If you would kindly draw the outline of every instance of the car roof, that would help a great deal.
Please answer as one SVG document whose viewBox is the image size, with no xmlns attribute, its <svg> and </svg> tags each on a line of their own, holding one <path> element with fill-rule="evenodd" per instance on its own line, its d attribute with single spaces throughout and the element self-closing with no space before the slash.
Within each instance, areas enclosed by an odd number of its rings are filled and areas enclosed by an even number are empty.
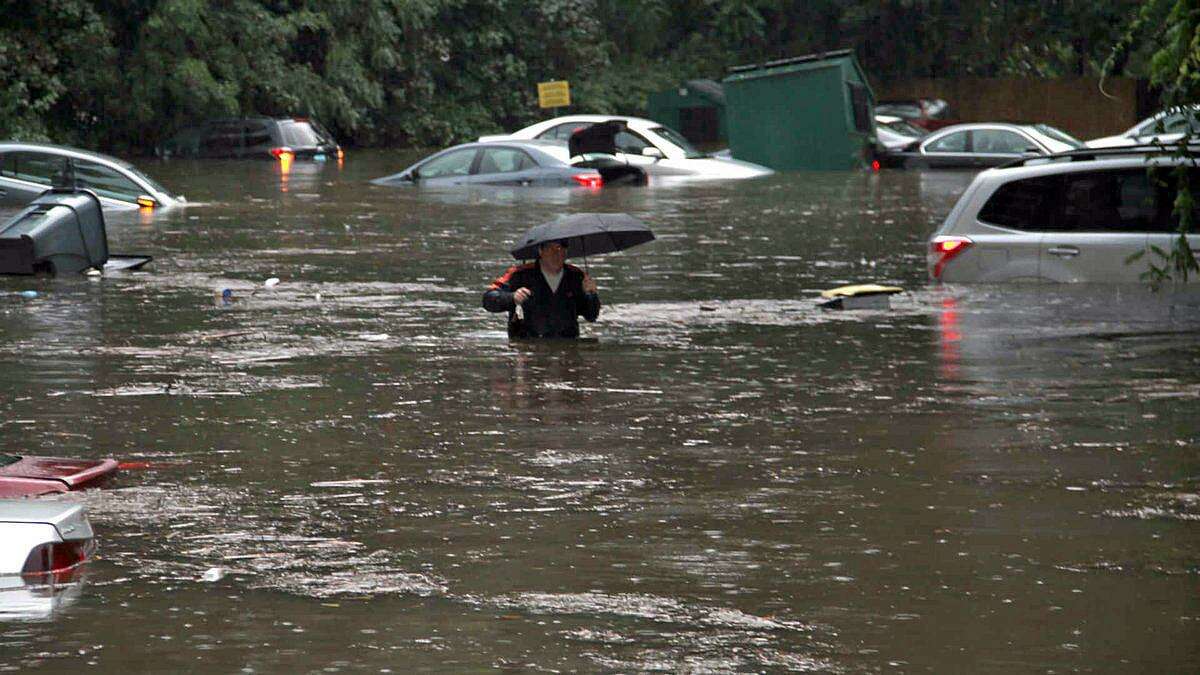
<svg viewBox="0 0 1200 675">
<path fill-rule="evenodd" d="M 134 169 L 133 165 L 126 161 L 112 156 L 69 146 L 65 146 L 39 142 L 1 141 L 0 146 L 0 152 L 13 151 L 46 151 L 67 156 L 110 163 L 126 169 Z"/>
<path fill-rule="evenodd" d="M 251 121 L 301 122 L 311 122 L 315 120 L 308 116 L 276 116 L 254 115 L 252 116 L 211 118 L 203 120 L 198 124 L 228 122 Z"/>
<path fill-rule="evenodd" d="M 454 150 L 486 148 L 491 147 L 510 147 L 520 149 L 537 155 L 539 159 L 544 158 L 564 165 L 568 163 L 548 151 L 556 148 L 565 147 L 565 143 L 558 141 L 549 141 L 538 139 L 500 139 L 492 141 L 474 141 L 451 146 L 425 156 L 408 168 L 408 169 L 421 165 L 431 158 Z"/>
<path fill-rule="evenodd" d="M 553 126 L 558 124 L 574 122 L 589 122 L 593 123 L 613 120 L 625 122 L 628 125 L 642 127 L 658 127 L 663 126 L 661 123 L 644 118 L 619 115 L 583 114 L 557 117 L 537 123 L 537 125 L 548 125 Z"/>
<path fill-rule="evenodd" d="M 937 130 L 936 134 L 940 136 L 956 131 L 995 128 L 1038 133 L 1038 131 L 1035 124 L 1020 123 L 1014 122 L 972 122 L 951 125 L 943 127 Z"/>
<path fill-rule="evenodd" d="M 1041 156 L 1018 159 L 990 170 L 984 173 L 1019 171 L 1023 169 L 1037 169 L 1036 173 L 1050 173 L 1092 170 L 1098 167 L 1104 168 L 1138 166 L 1168 165 L 1172 166 L 1185 165 L 1200 166 L 1200 159 L 1177 156 L 1178 149 L 1172 146 L 1143 145 L 1113 148 L 1093 149 L 1087 148 Z M 1041 171 L 1041 167 L 1057 167 L 1052 171 Z M 1200 146 L 1194 145 L 1192 150 L 1200 152 Z"/>
<path fill-rule="evenodd" d="M 542 150 L 547 147 L 565 145 L 564 141 L 541 139 L 498 139 L 486 141 L 473 141 L 446 148 L 446 150 L 474 147 L 511 146 L 526 149 Z"/>
</svg>

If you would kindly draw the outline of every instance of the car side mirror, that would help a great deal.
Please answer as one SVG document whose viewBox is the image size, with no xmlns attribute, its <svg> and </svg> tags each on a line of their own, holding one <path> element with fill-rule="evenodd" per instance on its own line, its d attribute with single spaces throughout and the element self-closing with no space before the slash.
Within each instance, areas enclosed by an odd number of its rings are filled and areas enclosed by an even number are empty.
<svg viewBox="0 0 1200 675">
<path fill-rule="evenodd" d="M 413 169 L 412 171 L 401 176 L 401 179 L 411 182 L 416 182 L 420 176 L 418 169 Z"/>
<path fill-rule="evenodd" d="M 1042 155 L 1043 153 L 1039 148 L 1033 147 L 1028 147 L 1023 150 L 1023 155 L 1028 156 L 1033 156 Z"/>
<path fill-rule="evenodd" d="M 650 157 L 656 159 L 661 159 L 665 157 L 664 153 L 660 149 L 656 147 L 644 147 L 641 151 L 642 156 Z"/>
<path fill-rule="evenodd" d="M 136 200 L 139 207 L 148 208 L 153 208 L 158 206 L 158 202 L 153 197 L 146 195 L 139 195 Z"/>
</svg>

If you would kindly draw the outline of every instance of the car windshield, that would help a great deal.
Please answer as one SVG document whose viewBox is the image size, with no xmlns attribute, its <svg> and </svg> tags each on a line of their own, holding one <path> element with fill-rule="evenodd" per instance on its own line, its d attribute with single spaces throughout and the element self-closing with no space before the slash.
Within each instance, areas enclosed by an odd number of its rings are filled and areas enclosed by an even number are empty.
<svg viewBox="0 0 1200 675">
<path fill-rule="evenodd" d="M 891 103 L 881 103 L 875 106 L 875 112 L 907 118 L 918 118 L 922 117 L 922 111 L 920 105 L 916 103 L 906 103 L 895 102 Z"/>
<path fill-rule="evenodd" d="M 1043 124 L 1038 124 L 1033 127 L 1039 132 L 1047 137 L 1076 149 L 1081 149 L 1085 147 L 1083 143 L 1063 131 L 1051 126 Z"/>
<path fill-rule="evenodd" d="M 925 130 L 904 120 L 899 120 L 892 122 L 877 122 L 878 126 L 883 127 L 898 134 L 915 138 L 920 138 L 927 134 Z"/>
<path fill-rule="evenodd" d="M 111 161 L 119 166 L 131 176 L 143 182 L 155 191 L 168 195 L 174 194 L 159 183 L 142 172 L 130 163 L 122 159 L 99 156 L 110 161 Z"/>
<path fill-rule="evenodd" d="M 166 188 L 150 177 L 131 165 L 123 164 L 126 171 L 130 174 L 143 182 L 154 190 L 163 194 L 170 195 L 174 194 Z"/>
<path fill-rule="evenodd" d="M 652 132 L 660 136 L 683 150 L 686 158 L 692 159 L 705 157 L 705 154 L 694 147 L 682 134 L 664 126 L 651 128 Z"/>
</svg>

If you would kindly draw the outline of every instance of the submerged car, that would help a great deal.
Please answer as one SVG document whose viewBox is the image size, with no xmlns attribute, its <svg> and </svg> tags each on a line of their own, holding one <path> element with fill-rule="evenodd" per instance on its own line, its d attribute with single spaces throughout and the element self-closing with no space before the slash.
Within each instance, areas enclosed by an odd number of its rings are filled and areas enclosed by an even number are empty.
<svg viewBox="0 0 1200 675">
<path fill-rule="evenodd" d="M 902 118 L 894 116 L 877 114 L 875 117 L 877 141 L 883 152 L 897 151 L 928 135 L 928 131 Z"/>
<path fill-rule="evenodd" d="M 33 584 L 45 584 L 68 580 L 81 564 L 89 561 L 96 549 L 95 535 L 82 504 L 42 500 L 0 500 L 0 548 L 0 599 L 0 605 L 6 604 L 7 595 L 13 588 Z"/>
<path fill-rule="evenodd" d="M 1121 134 L 1089 140 L 1085 144 L 1090 148 L 1106 148 L 1153 144 L 1169 144 L 1178 142 L 1186 131 L 1195 136 L 1200 135 L 1200 105 L 1164 110 L 1142 121 Z"/>
<path fill-rule="evenodd" d="M 1043 124 L 971 123 L 947 127 L 914 141 L 900 150 L 888 153 L 882 160 L 886 166 L 909 168 L 978 168 L 998 166 L 1026 157 L 1059 153 L 1084 148 L 1082 143 L 1059 129 Z"/>
<path fill-rule="evenodd" d="M 949 119 L 949 105 L 945 100 L 939 99 L 922 98 L 906 100 L 887 100 L 878 102 L 874 107 L 875 114 L 880 115 L 900 118 L 928 131 L 934 130 L 957 123 L 959 121 Z"/>
<path fill-rule="evenodd" d="M 639 167 L 651 176 L 666 175 L 721 179 L 748 178 L 771 174 L 772 170 L 759 165 L 730 158 L 715 156 L 699 151 L 678 132 L 654 121 L 633 117 L 602 115 L 574 115 L 554 118 L 526 127 L 511 134 L 482 136 L 479 141 L 522 140 L 536 139 L 569 142 L 574 134 L 599 123 L 616 123 L 622 125 L 613 138 L 611 155 L 617 162 Z"/>
<path fill-rule="evenodd" d="M 41 496 L 90 488 L 99 486 L 118 469 L 118 462 L 113 459 L 81 459 L 11 455 L 0 455 L 0 498 Z"/>
<path fill-rule="evenodd" d="M 307 118 L 246 117 L 214 120 L 180 130 L 159 149 L 159 154 L 165 157 L 206 158 L 222 158 L 293 159 L 323 161 L 343 159 L 344 153 L 328 131 L 315 120 Z"/>
<path fill-rule="evenodd" d="M 90 190 L 98 196 L 104 209 L 114 210 L 168 207 L 184 203 L 185 199 L 172 193 L 128 162 L 109 156 L 69 147 L 38 143 L 12 142 L 0 142 L 0 205 L 23 206 L 51 188 L 81 188 Z"/>
<path fill-rule="evenodd" d="M 434 154 L 396 174 L 371 180 L 372 184 L 388 186 L 415 185 L 433 187 L 473 185 L 544 187 L 567 186 L 597 188 L 609 183 L 604 178 L 604 170 L 593 166 L 578 167 L 569 165 L 564 158 L 569 152 L 564 144 L 552 141 L 512 141 L 508 142 L 477 142 L 458 145 Z M 610 178 L 616 178 L 618 174 L 610 172 Z"/>
<path fill-rule="evenodd" d="M 1177 235 L 1178 217 L 1173 212 L 1176 196 L 1175 183 L 1168 174 L 1188 160 L 1172 156 L 1170 152 L 1139 150 L 1077 151 L 1046 158 L 1033 158 L 980 173 L 962 195 L 940 228 L 931 236 L 927 257 L 929 276 L 936 281 L 976 283 L 1009 282 L 1073 282 L 1138 283 L 1153 257 L 1130 261 L 1130 255 L 1170 249 Z M 1191 185 L 1200 187 L 1200 169 L 1188 162 Z M 1200 249 L 1200 233 L 1187 235 L 1192 250 Z M 1200 208 L 1193 217 L 1200 219 Z"/>
</svg>

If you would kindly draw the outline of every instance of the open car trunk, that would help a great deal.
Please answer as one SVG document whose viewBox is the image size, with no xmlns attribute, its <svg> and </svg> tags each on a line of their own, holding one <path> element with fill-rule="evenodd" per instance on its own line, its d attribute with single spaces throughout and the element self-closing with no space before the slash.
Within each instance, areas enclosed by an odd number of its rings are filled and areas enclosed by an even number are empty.
<svg viewBox="0 0 1200 675">
<path fill-rule="evenodd" d="M 571 159 L 580 158 L 572 162 L 572 166 L 597 170 L 601 175 L 604 185 L 647 185 L 647 173 L 640 167 L 622 162 L 615 157 L 617 151 L 615 143 L 615 136 L 627 127 L 623 121 L 613 120 L 599 123 L 579 129 L 572 134 L 567 142 Z"/>
</svg>

